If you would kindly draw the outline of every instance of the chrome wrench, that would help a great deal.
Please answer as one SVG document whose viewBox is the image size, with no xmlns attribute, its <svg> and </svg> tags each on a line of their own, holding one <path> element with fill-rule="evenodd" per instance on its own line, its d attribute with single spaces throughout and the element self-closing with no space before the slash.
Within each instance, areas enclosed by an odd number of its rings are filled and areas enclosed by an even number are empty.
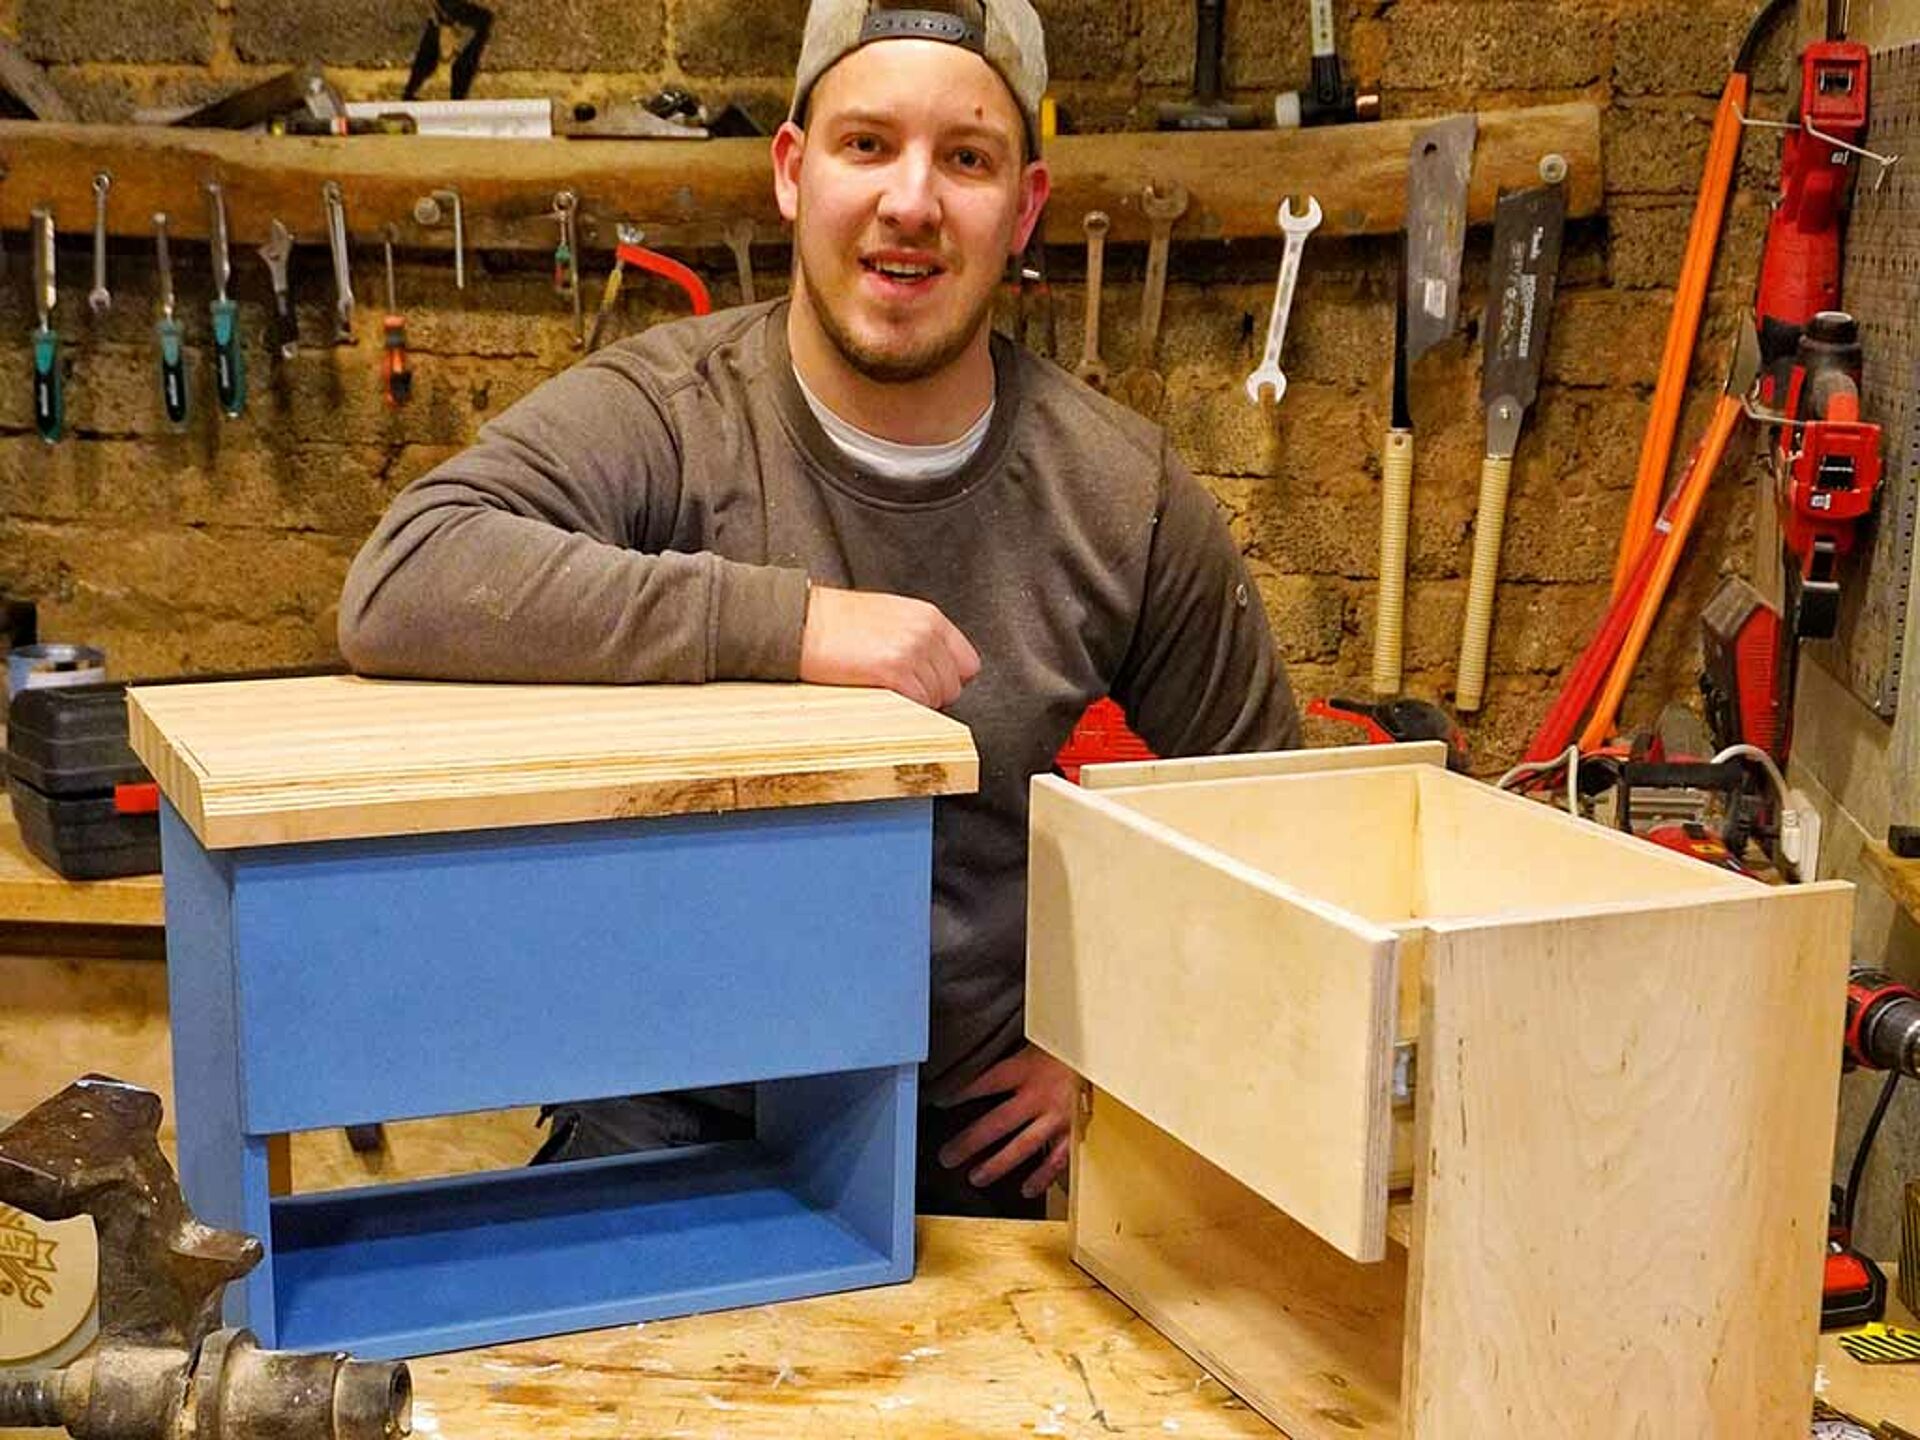
<svg viewBox="0 0 1920 1440">
<path fill-rule="evenodd" d="M 322 191 L 327 213 L 328 234 L 336 284 L 336 343 L 354 344 L 353 327 L 355 304 L 351 280 L 350 256 L 343 194 L 338 182 L 328 181 L 323 184 Z"/>
<path fill-rule="evenodd" d="M 1305 215 L 1295 215 L 1290 197 L 1282 201 L 1277 218 L 1285 237 L 1285 248 L 1267 333 L 1262 363 L 1245 379 L 1246 394 L 1255 405 L 1260 404 L 1265 390 L 1272 390 L 1272 400 L 1277 404 L 1286 392 L 1287 380 L 1279 365 L 1305 240 L 1322 222 L 1322 210 L 1315 199 L 1309 195 Z"/>
<path fill-rule="evenodd" d="M 93 285 L 88 296 L 89 307 L 95 316 L 105 316 L 111 308 L 111 295 L 107 282 L 107 196 L 112 184 L 110 172 L 100 171 L 93 178 L 95 209 L 93 262 Z"/>
<path fill-rule="evenodd" d="M 1100 312 L 1105 238 L 1111 226 L 1110 218 L 1105 212 L 1096 210 L 1085 214 L 1083 225 L 1087 239 L 1087 255 L 1084 344 L 1082 360 L 1075 370 L 1076 377 L 1096 390 L 1104 390 L 1109 370 L 1100 357 Z"/>
<path fill-rule="evenodd" d="M 1137 366 L 1144 369 L 1152 368 L 1160 328 L 1169 267 L 1171 232 L 1174 224 L 1187 212 L 1190 198 L 1184 186 L 1177 181 L 1171 183 L 1163 195 L 1155 185 L 1146 185 L 1141 194 L 1142 211 L 1151 224 L 1145 283 L 1143 291 Z"/>
</svg>

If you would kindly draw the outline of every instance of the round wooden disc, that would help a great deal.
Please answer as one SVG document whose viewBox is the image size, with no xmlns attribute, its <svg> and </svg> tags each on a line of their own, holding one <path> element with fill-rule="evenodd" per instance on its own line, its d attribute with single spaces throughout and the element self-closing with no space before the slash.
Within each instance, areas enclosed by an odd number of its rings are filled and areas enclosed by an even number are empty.
<svg viewBox="0 0 1920 1440">
<path fill-rule="evenodd" d="M 61 1222 L 47 1222 L 0 1204 L 0 1367 L 62 1365 L 88 1344 L 97 1328 L 98 1251 L 93 1222 L 85 1216 Z"/>
</svg>

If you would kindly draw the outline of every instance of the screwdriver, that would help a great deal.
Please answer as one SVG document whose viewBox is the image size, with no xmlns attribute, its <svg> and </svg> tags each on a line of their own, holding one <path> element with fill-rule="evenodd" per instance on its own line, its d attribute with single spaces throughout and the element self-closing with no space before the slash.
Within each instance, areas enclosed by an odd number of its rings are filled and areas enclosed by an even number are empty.
<svg viewBox="0 0 1920 1440">
<path fill-rule="evenodd" d="M 217 393 L 222 412 L 231 419 L 240 416 L 245 409 L 246 389 L 244 353 L 239 340 L 237 306 L 227 293 L 230 274 L 227 224 L 223 193 L 219 182 L 208 182 L 206 187 L 210 205 L 210 253 L 215 294 L 210 307 L 215 348 Z"/>
<path fill-rule="evenodd" d="M 388 406 L 396 408 L 406 403 L 411 396 L 413 378 L 408 362 L 405 322 L 397 304 L 393 251 L 398 228 L 391 224 L 386 226 L 384 244 L 387 296 L 387 312 L 384 318 L 384 358 L 383 362 L 384 398 Z"/>
<path fill-rule="evenodd" d="M 160 374 L 162 395 L 167 419 L 176 425 L 185 423 L 188 409 L 187 381 L 184 366 L 182 330 L 175 316 L 175 301 L 167 239 L 168 215 L 158 211 L 154 216 L 161 301 L 161 317 L 156 326 L 161 358 Z"/>
<path fill-rule="evenodd" d="M 59 441 L 64 431 L 64 409 L 59 336 L 52 323 L 57 299 L 54 222 L 50 210 L 38 207 L 31 212 L 34 229 L 34 291 L 39 323 L 33 334 L 34 384 L 34 410 L 36 427 L 42 439 L 49 443 Z"/>
</svg>

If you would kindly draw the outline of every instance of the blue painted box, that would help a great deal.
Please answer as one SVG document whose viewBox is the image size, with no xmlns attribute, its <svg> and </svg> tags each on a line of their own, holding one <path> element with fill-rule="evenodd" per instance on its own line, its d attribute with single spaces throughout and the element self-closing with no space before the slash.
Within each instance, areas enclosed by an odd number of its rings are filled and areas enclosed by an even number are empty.
<svg viewBox="0 0 1920 1440">
<path fill-rule="evenodd" d="M 180 1153 L 187 1198 L 204 1220 L 261 1235 L 268 1257 L 229 1297 L 228 1321 L 250 1325 L 267 1345 L 396 1357 L 910 1278 L 916 1073 L 926 1048 L 932 795 L 974 783 L 965 729 L 891 696 L 845 691 L 831 697 L 833 735 L 783 772 L 763 760 L 767 714 L 818 728 L 822 698 L 802 685 L 610 689 L 412 685 L 334 677 L 135 690 L 133 738 L 167 794 L 162 827 Z M 270 1194 L 268 1138 L 291 1131 L 742 1081 L 758 1083 L 754 1139 L 605 1160 L 313 1195 Z M 572 764 L 557 765 L 534 698 L 599 708 Z M 378 783 L 410 799 L 369 803 L 368 754 L 384 743 L 403 757 Z M 702 737 L 665 777 L 658 754 L 669 721 Z M 701 782 L 726 772 L 734 797 L 772 797 L 773 808 L 724 808 Z M 541 765 L 573 778 L 529 799 L 525 771 Z M 220 716 L 221 690 L 258 724 L 247 733 Z M 690 795 L 709 813 L 647 813 Z M 434 710 L 438 740 L 420 740 L 420 706 Z M 290 768 L 262 794 L 273 753 Z M 352 751 L 327 743 L 342 730 L 363 737 Z M 742 717 L 731 733 L 714 691 Z M 475 794 L 497 787 L 497 812 Z M 583 800 L 582 772 L 601 790 Z"/>
</svg>

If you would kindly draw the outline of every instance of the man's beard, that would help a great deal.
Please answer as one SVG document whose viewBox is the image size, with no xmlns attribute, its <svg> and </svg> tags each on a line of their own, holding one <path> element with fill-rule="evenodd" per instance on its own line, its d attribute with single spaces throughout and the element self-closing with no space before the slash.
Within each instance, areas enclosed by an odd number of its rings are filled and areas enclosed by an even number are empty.
<svg viewBox="0 0 1920 1440">
<path fill-rule="evenodd" d="M 991 292 L 982 297 L 971 313 L 949 331 L 922 337 L 907 351 L 881 350 L 868 345 L 841 323 L 840 318 L 813 287 L 808 287 L 809 305 L 827 339 L 851 367 L 864 378 L 883 384 L 903 384 L 921 380 L 944 369 L 964 353 L 990 314 L 995 299 Z"/>
</svg>

